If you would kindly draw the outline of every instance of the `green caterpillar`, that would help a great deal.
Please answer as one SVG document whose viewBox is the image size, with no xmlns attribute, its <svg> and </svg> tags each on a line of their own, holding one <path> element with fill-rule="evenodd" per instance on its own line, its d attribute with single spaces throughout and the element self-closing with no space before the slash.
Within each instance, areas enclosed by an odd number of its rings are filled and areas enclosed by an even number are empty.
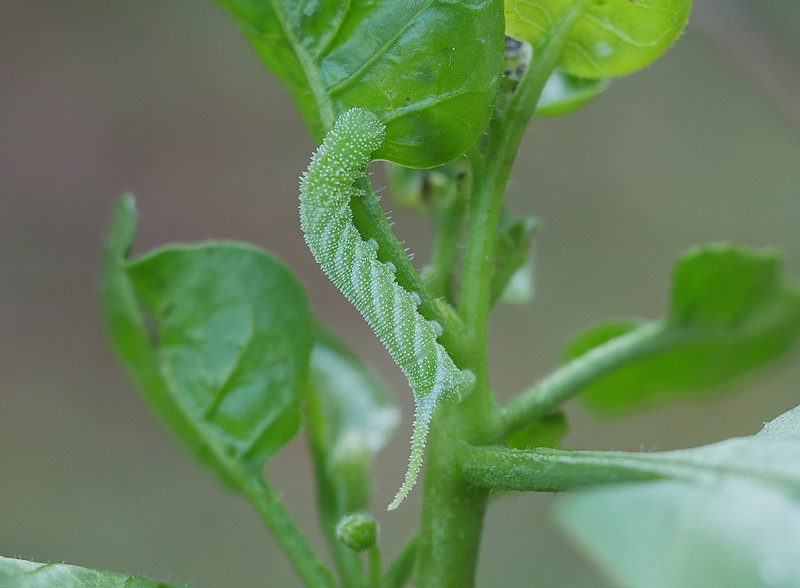
<svg viewBox="0 0 800 588">
<path fill-rule="evenodd" d="M 300 220 L 305 239 L 314 257 L 326 274 L 363 316 L 406 376 L 415 396 L 415 414 L 409 463 L 404 481 L 388 509 L 396 509 L 413 487 L 421 467 L 426 438 L 433 413 L 440 400 L 450 394 L 462 395 L 473 385 L 474 377 L 470 371 L 460 370 L 437 340 L 443 329 L 438 323 L 425 319 L 417 310 L 420 295 L 406 290 L 396 282 L 393 264 L 380 262 L 377 258 L 375 241 L 364 241 L 352 221 L 351 198 L 364 196 L 354 183 L 364 175 L 366 167 L 384 139 L 385 128 L 375 115 L 368 111 L 354 108 L 342 114 L 315 153 L 300 182 Z"/>
</svg>

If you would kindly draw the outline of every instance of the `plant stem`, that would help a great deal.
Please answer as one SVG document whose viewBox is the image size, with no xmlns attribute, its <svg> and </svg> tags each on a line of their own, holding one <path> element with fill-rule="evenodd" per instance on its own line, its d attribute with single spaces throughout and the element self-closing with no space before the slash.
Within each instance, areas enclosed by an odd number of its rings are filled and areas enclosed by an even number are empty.
<svg viewBox="0 0 800 588">
<path fill-rule="evenodd" d="M 380 549 L 377 545 L 373 545 L 368 551 L 368 558 L 369 566 L 368 564 L 370 582 L 369 587 L 378 588 L 381 578 L 381 554 Z"/>
<path fill-rule="evenodd" d="M 427 458 L 421 530 L 415 572 L 416 585 L 420 588 L 463 588 L 473 586 L 484 516 L 488 499 L 488 490 L 468 483 L 462 478 L 455 454 L 458 442 L 447 435 L 445 418 L 441 418 L 432 432 Z"/>
<path fill-rule="evenodd" d="M 401 588 L 405 583 L 409 577 L 413 568 L 417 552 L 418 537 L 415 533 L 402 549 L 388 569 L 383 578 L 380 584 L 380 588 Z"/>
<path fill-rule="evenodd" d="M 464 477 L 475 485 L 498 490 L 557 492 L 599 484 L 658 479 L 668 477 L 691 477 L 687 470 L 653 459 L 651 454 L 641 456 L 631 453 L 617 452 L 567 451 L 542 448 L 522 451 L 509 448 L 464 446 L 459 453 L 459 459 Z"/>
<path fill-rule="evenodd" d="M 563 366 L 514 398 L 500 410 L 501 426 L 495 441 L 500 441 L 515 431 L 533 422 L 551 412 L 567 400 L 578 393 L 588 384 L 597 378 L 634 359 L 664 348 L 670 340 L 660 322 L 654 322 L 612 340 L 593 349 Z"/>
<path fill-rule="evenodd" d="M 319 396 L 313 386 L 309 386 L 306 397 L 306 417 L 309 446 L 313 461 L 317 486 L 317 508 L 320 525 L 329 547 L 337 571 L 342 584 L 349 587 L 359 587 L 365 584 L 363 564 L 358 554 L 338 540 L 336 533 L 336 527 L 339 521 L 345 514 L 365 508 L 368 497 L 366 492 L 363 496 L 353 496 L 329 470 L 325 457 L 324 439 L 319 433 L 323 428 L 322 422 L 324 418 Z"/>
<path fill-rule="evenodd" d="M 477 168 L 474 172 L 476 183 L 471 204 L 460 311 L 465 320 L 469 317 L 475 325 L 484 325 L 480 332 L 470 333 L 475 340 L 485 340 L 485 329 L 494 263 L 495 236 L 504 192 L 520 144 L 528 123 L 533 115 L 544 85 L 555 67 L 571 28 L 581 11 L 583 2 L 577 2 L 553 27 L 546 38 L 535 47 L 534 59 L 521 78 L 517 89 L 503 115 L 494 119 L 490 125 L 487 143 L 481 150 L 487 159 L 477 161 L 473 150 L 471 158 Z"/>
<path fill-rule="evenodd" d="M 473 166 L 474 184 L 470 204 L 459 311 L 467 329 L 467 354 L 462 360 L 476 375 L 476 388 L 458 405 L 444 407 L 432 424 L 428 449 L 420 540 L 415 577 L 419 588 L 466 588 L 473 586 L 484 517 L 489 494 L 487 489 L 478 487 L 463 478 L 457 456 L 459 446 L 464 442 L 479 444 L 488 442 L 496 430 L 496 410 L 489 383 L 487 338 L 492 276 L 494 271 L 496 235 L 504 191 L 525 127 L 533 114 L 544 84 L 554 69 L 571 27 L 580 12 L 583 0 L 579 0 L 555 26 L 548 36 L 536 49 L 536 59 L 525 72 L 507 108 L 490 125 L 487 141 L 481 149 L 473 148 L 469 155 Z"/>
<path fill-rule="evenodd" d="M 330 572 L 321 562 L 303 534 L 297 527 L 276 494 L 265 479 L 258 477 L 251 477 L 240 481 L 240 487 L 242 491 L 249 499 L 291 562 L 304 584 L 308 588 L 335 588 L 335 583 Z"/>
<path fill-rule="evenodd" d="M 796 485 L 794 479 L 783 472 L 771 469 L 767 460 L 765 470 L 746 465 L 741 467 L 717 458 L 719 454 L 733 455 L 748 442 L 748 438 L 729 440 L 700 448 L 658 452 L 588 451 L 569 451 L 545 448 L 524 451 L 503 447 L 476 447 L 463 444 L 459 453 L 459 459 L 464 477 L 474 484 L 497 490 L 557 492 L 605 484 L 666 479 L 693 481 L 729 476 L 734 476 L 766 482 Z"/>
</svg>

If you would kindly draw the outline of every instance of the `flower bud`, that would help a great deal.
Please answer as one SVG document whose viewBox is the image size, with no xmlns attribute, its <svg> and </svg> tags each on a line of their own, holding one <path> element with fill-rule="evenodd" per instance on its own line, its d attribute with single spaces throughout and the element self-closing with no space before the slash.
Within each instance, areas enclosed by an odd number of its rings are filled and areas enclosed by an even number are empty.
<svg viewBox="0 0 800 588">
<path fill-rule="evenodd" d="M 375 545 L 376 542 L 378 529 L 377 522 L 367 513 L 360 512 L 347 515 L 341 519 L 337 525 L 336 532 L 338 540 L 351 549 L 358 551 L 362 551 Z"/>
</svg>

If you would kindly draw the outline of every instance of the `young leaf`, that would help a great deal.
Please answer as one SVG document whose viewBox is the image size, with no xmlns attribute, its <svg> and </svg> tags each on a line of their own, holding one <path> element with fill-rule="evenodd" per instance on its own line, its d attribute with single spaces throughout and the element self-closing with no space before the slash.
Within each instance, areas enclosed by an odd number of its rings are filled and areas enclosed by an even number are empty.
<svg viewBox="0 0 800 588">
<path fill-rule="evenodd" d="M 536 107 L 536 115 L 545 117 L 566 115 L 580 108 L 597 97 L 609 87 L 611 81 L 604 79 L 593 79 L 576 77 L 557 69 L 549 77 L 543 89 Z"/>
<path fill-rule="evenodd" d="M 171 585 L 142 578 L 95 570 L 65 564 L 55 563 L 44 564 L 21 560 L 7 558 L 0 556 L 0 585 L 4 588 L 159 588 L 171 588 Z"/>
<path fill-rule="evenodd" d="M 404 208 L 427 212 L 439 210 L 447 210 L 451 208 L 462 192 L 464 183 L 469 181 L 470 168 L 466 158 L 460 158 L 434 168 L 421 170 L 408 168 L 393 164 L 386 164 L 386 178 L 393 201 Z"/>
<path fill-rule="evenodd" d="M 370 470 L 374 458 L 383 447 L 399 421 L 399 412 L 392 403 L 383 381 L 328 329 L 318 327 L 316 343 L 311 354 L 308 392 L 306 405 L 310 443 L 318 486 L 317 495 L 322 526 L 333 552 L 335 562 L 344 580 L 357 581 L 361 572 L 361 563 L 356 554 L 337 539 L 337 526 L 344 515 L 367 509 L 371 487 Z"/>
<path fill-rule="evenodd" d="M 239 20 L 244 32 L 266 64 L 280 78 L 292 94 L 314 138 L 319 141 L 340 114 L 354 105 L 374 111 L 387 127 L 387 138 L 375 157 L 411 167 L 432 167 L 460 156 L 476 141 L 488 122 L 501 71 L 503 44 L 502 0 L 391 2 L 321 0 L 310 4 L 291 1 L 219 0 Z"/>
<path fill-rule="evenodd" d="M 694 397 L 699 391 L 713 389 L 785 353 L 797 340 L 800 333 L 800 291 L 781 280 L 781 258 L 773 251 L 748 249 L 727 244 L 700 247 L 690 251 L 679 260 L 674 271 L 670 311 L 667 317 L 655 323 L 629 320 L 616 320 L 593 327 L 577 337 L 568 347 L 566 355 L 570 360 L 636 329 L 652 331 L 641 351 L 601 375 L 583 390 L 583 397 L 593 409 L 612 413 L 681 396 Z"/>
<path fill-rule="evenodd" d="M 567 434 L 568 428 L 566 417 L 564 411 L 558 410 L 543 417 L 527 427 L 519 430 L 507 437 L 506 444 L 511 447 L 522 450 L 544 447 L 549 448 L 557 447 L 563 437 Z"/>
<path fill-rule="evenodd" d="M 561 499 L 557 510 L 558 520 L 583 549 L 618 583 L 629 588 L 671 588 L 677 586 L 702 586 L 706 588 L 790 588 L 800 585 L 800 560 L 797 556 L 800 531 L 800 407 L 769 423 L 758 435 L 731 440 L 692 450 L 633 455 L 637 461 L 682 471 L 675 480 L 621 484 L 601 487 Z"/>
<path fill-rule="evenodd" d="M 236 487 L 247 477 L 259 475 L 264 462 L 295 434 L 299 425 L 299 405 L 313 336 L 310 313 L 303 288 L 284 265 L 264 251 L 237 242 L 165 247 L 131 262 L 125 258 L 135 235 L 136 215 L 134 200 L 129 195 L 118 202 L 107 243 L 103 281 L 103 303 L 110 336 L 117 352 L 149 403 L 176 436 L 206 465 Z"/>
<path fill-rule="evenodd" d="M 509 35 L 529 43 L 534 47 L 547 37 L 555 23 L 568 11 L 576 7 L 582 12 L 575 24 L 559 61 L 560 70 L 573 76 L 596 79 L 627 75 L 647 66 L 660 56 L 680 35 L 686 23 L 691 7 L 691 0 L 538 0 L 505 0 L 506 29 Z"/>
<path fill-rule="evenodd" d="M 497 233 L 496 246 L 496 263 L 491 285 L 491 300 L 493 304 L 500 300 L 505 299 L 527 304 L 533 296 L 534 284 L 532 259 L 533 255 L 532 246 L 533 240 L 540 227 L 539 221 L 532 217 L 515 218 L 504 212 L 501 216 Z M 522 295 L 514 296 L 515 292 L 508 292 L 513 286 L 522 291 Z M 513 284 L 514 279 L 520 280 L 522 284 Z"/>
<path fill-rule="evenodd" d="M 383 382 L 348 348 L 329 331 L 318 328 L 318 338 L 311 355 L 308 402 L 309 426 L 313 449 L 319 468 L 318 473 L 326 477 L 332 486 L 330 490 L 338 500 L 336 521 L 343 514 L 367 508 L 369 492 L 369 468 L 373 459 L 384 446 L 399 421 L 399 412 L 392 403 Z"/>
</svg>

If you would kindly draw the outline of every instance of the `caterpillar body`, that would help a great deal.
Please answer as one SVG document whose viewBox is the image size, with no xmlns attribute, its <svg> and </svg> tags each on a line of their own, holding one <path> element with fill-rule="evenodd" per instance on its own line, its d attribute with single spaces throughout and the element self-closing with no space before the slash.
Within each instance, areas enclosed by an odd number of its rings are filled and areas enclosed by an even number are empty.
<svg viewBox="0 0 800 588">
<path fill-rule="evenodd" d="M 413 487 L 420 469 L 427 435 L 433 413 L 441 399 L 451 394 L 462 395 L 473 385 L 474 377 L 471 372 L 459 369 L 437 339 L 443 330 L 438 323 L 425 319 L 417 310 L 420 296 L 403 288 L 396 281 L 392 264 L 378 261 L 376 242 L 364 240 L 353 223 L 350 199 L 364 195 L 355 185 L 356 180 L 365 176 L 366 167 L 384 139 L 385 127 L 372 112 L 355 108 L 342 114 L 312 157 L 311 162 L 300 183 L 300 218 L 305 240 L 315 259 L 331 280 L 362 315 L 407 378 L 415 396 L 415 413 L 408 470 L 402 485 L 388 508 L 396 509 Z"/>
</svg>

